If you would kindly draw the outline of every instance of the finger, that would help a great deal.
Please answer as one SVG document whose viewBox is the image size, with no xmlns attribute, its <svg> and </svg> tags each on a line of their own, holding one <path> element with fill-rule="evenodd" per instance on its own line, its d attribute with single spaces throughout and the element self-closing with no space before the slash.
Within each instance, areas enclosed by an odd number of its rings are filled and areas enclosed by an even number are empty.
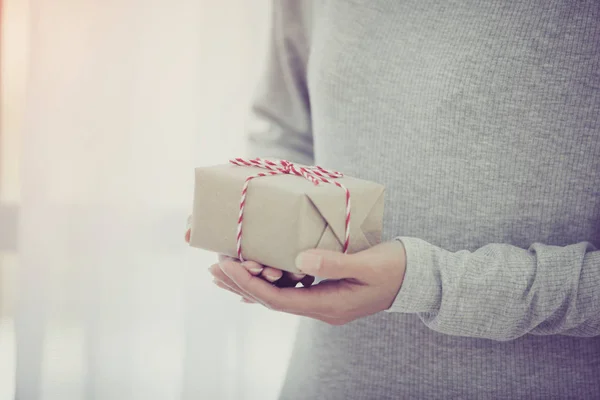
<svg viewBox="0 0 600 400">
<path fill-rule="evenodd" d="M 359 279 L 363 277 L 366 269 L 364 257 L 360 253 L 352 254 L 346 254 L 325 250 L 313 249 L 300 253 L 296 259 L 296 267 L 306 274 L 323 278 L 334 279 L 348 279 L 350 278 Z"/>
<path fill-rule="evenodd" d="M 233 291 L 239 295 L 246 298 L 253 299 L 250 295 L 236 285 L 221 269 L 219 264 L 213 264 L 209 269 L 215 280 L 219 281 L 226 285 Z"/>
<path fill-rule="evenodd" d="M 295 273 L 287 272 L 286 275 L 290 275 L 289 276 L 291 280 L 300 281 L 307 275 L 303 273 Z"/>
<path fill-rule="evenodd" d="M 215 282 L 221 282 L 241 296 L 245 295 L 242 290 L 226 275 L 222 271 L 217 264 L 213 264 L 209 269 L 209 271 L 212 275 Z"/>
<path fill-rule="evenodd" d="M 246 297 L 241 293 L 232 288 L 223 282 L 215 278 L 212 282 L 219 287 L 228 291 L 234 294 L 239 295 L 241 296 L 241 300 L 246 303 L 253 304 L 257 302 Z"/>
<path fill-rule="evenodd" d="M 261 276 L 268 281 L 272 283 L 277 281 L 283 276 L 283 272 L 280 270 L 270 267 L 264 267 L 263 272 L 262 270 Z"/>
<path fill-rule="evenodd" d="M 242 290 L 258 301 L 273 309 L 299 315 L 311 316 L 316 314 L 336 317 L 337 310 L 344 310 L 348 305 L 352 305 L 355 301 L 353 293 L 347 289 L 348 282 L 340 281 L 333 281 L 326 285 L 317 285 L 306 288 L 279 288 L 253 276 L 242 268 L 236 268 L 236 264 L 231 262 L 223 262 L 220 266 L 223 272 Z"/>
<path fill-rule="evenodd" d="M 261 274 L 265 268 L 264 266 L 256 262 L 247 260 L 241 263 L 252 275 L 257 276 Z M 280 278 L 278 270 L 268 267 L 267 266 L 268 270 L 265 272 L 269 274 L 269 281 L 272 282 L 276 281 Z M 233 260 L 239 263 L 239 260 L 219 253 L 219 262 L 227 260 Z"/>
<path fill-rule="evenodd" d="M 257 263 L 253 261 L 245 261 L 240 264 L 249 271 L 248 272 L 254 276 L 259 276 L 264 269 L 262 265 Z"/>
<path fill-rule="evenodd" d="M 239 292 L 235 290 L 228 285 L 221 281 L 215 278 L 214 280 L 213 278 L 213 283 L 220 288 L 228 291 L 234 294 L 239 295 L 243 297 L 243 295 Z"/>
<path fill-rule="evenodd" d="M 193 216 L 189 215 L 186 222 L 186 227 L 185 240 L 188 244 L 190 242 L 191 230 L 191 223 L 192 217 Z"/>
</svg>

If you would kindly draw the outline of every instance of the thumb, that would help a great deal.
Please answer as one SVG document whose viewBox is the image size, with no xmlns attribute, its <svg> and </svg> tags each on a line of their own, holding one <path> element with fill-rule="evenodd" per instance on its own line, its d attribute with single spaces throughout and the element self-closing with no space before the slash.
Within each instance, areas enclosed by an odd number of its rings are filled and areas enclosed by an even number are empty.
<svg viewBox="0 0 600 400">
<path fill-rule="evenodd" d="M 317 276 L 321 278 L 332 279 L 359 278 L 361 274 L 362 269 L 357 255 L 345 254 L 327 250 L 312 249 L 303 252 L 298 255 L 296 259 L 296 267 L 308 275 Z"/>
</svg>

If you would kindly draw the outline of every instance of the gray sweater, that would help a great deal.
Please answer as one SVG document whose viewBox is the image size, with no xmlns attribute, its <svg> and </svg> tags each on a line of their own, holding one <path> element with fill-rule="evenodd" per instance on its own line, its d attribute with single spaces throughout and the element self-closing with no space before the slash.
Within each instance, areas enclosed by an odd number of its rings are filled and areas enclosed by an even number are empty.
<svg viewBox="0 0 600 400">
<path fill-rule="evenodd" d="M 600 245 L 600 3 L 596 1 L 524 0 L 504 1 L 366 0 L 280 1 L 274 2 L 270 55 L 253 111 L 258 122 L 250 132 L 251 153 L 317 164 L 386 185 L 385 240 L 401 239 L 407 250 L 407 270 L 404 282 L 391 310 L 339 327 L 308 319 L 302 319 L 281 399 L 394 399 L 475 398 L 535 399 L 600 398 L 600 252 L 595 249 Z"/>
</svg>

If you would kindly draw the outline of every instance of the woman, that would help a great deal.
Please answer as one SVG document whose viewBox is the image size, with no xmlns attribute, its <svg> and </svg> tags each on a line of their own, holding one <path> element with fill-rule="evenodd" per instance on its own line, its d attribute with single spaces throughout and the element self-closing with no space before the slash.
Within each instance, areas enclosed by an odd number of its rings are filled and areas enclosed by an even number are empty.
<svg viewBox="0 0 600 400">
<path fill-rule="evenodd" d="M 284 275 L 278 270 L 224 258 L 210 269 L 220 286 L 276 310 L 304 315 L 281 399 L 509 398 L 513 399 L 596 398 L 600 397 L 600 251 L 600 139 L 600 7 L 598 1 L 476 1 L 448 2 L 428 0 L 273 1 L 273 24 L 269 61 L 253 114 L 263 122 L 262 130 L 250 133 L 254 153 L 330 168 L 386 185 L 386 208 L 383 244 L 351 256 L 312 250 L 298 256 L 298 267 L 309 276 L 328 278 L 328 283 L 305 288 L 280 288 L 265 281 L 281 281 L 280 286 L 292 286 L 301 278 L 308 287 L 311 279 Z"/>
</svg>

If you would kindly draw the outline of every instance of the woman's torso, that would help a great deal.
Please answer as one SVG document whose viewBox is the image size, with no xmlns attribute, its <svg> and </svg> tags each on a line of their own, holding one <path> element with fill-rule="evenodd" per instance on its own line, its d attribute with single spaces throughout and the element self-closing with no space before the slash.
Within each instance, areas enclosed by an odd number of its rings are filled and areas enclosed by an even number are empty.
<svg viewBox="0 0 600 400">
<path fill-rule="evenodd" d="M 386 185 L 385 239 L 400 235 L 418 237 L 448 250 L 474 250 L 488 243 L 506 243 L 525 248 L 535 242 L 561 246 L 587 240 L 600 248 L 600 3 L 596 1 L 473 1 L 455 2 L 375 0 L 356 1 L 326 0 L 314 4 L 308 67 L 308 80 L 317 163 Z M 509 342 L 453 337 L 437 333 L 424 326 L 416 316 L 383 313 L 338 328 L 309 320 L 303 321 L 282 397 L 336 399 L 439 398 L 600 398 L 600 338 L 544 337 L 528 336 Z"/>
</svg>

